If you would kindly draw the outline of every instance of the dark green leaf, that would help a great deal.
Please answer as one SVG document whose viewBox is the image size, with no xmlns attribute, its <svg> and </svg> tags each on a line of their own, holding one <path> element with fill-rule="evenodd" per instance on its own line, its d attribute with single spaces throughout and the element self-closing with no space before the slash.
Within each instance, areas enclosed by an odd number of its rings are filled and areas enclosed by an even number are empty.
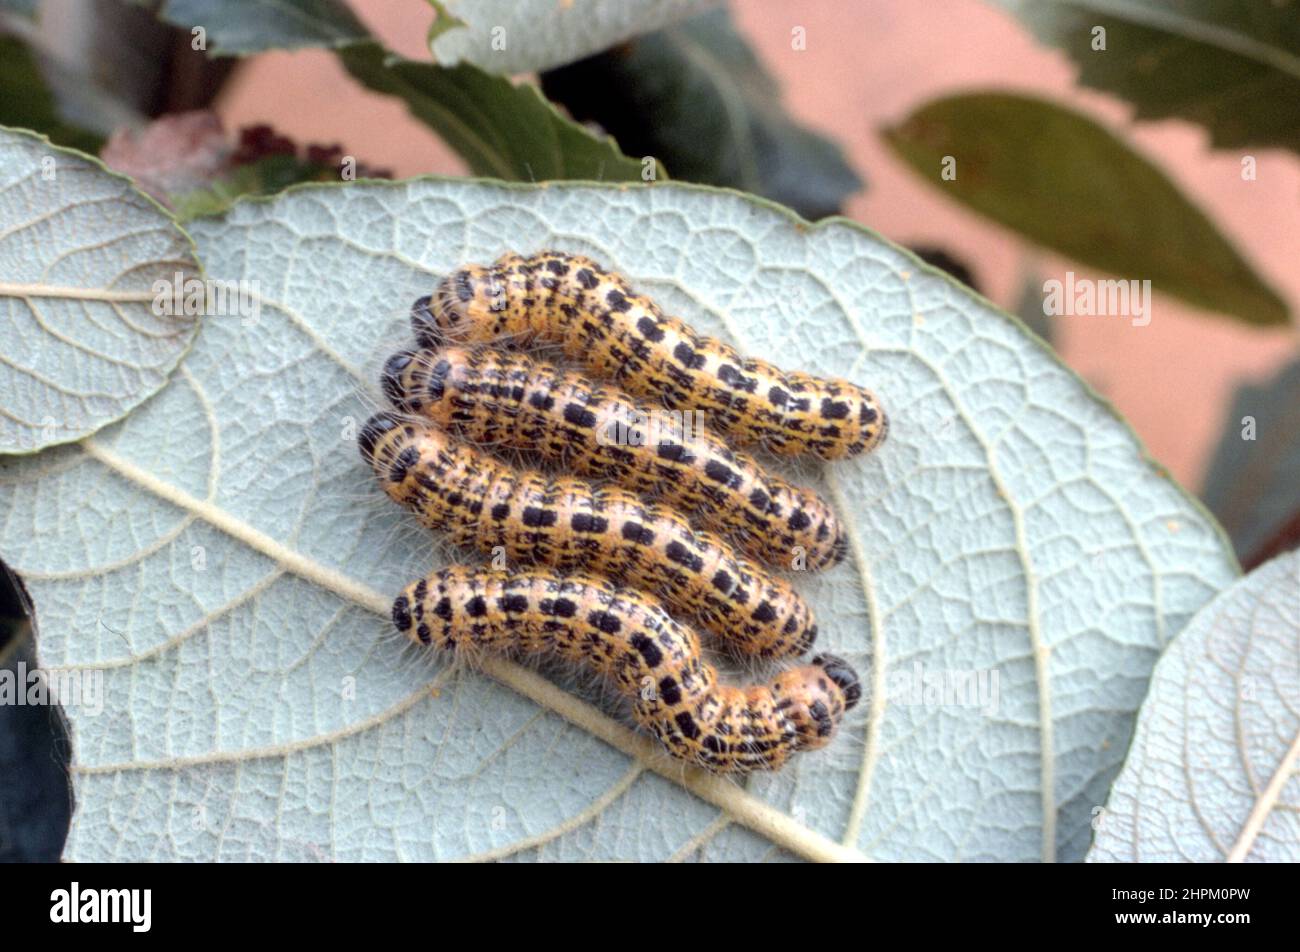
<svg viewBox="0 0 1300 952">
<path fill-rule="evenodd" d="M 780 104 L 778 87 L 746 42 L 734 29 L 724 9 L 697 16 L 680 24 L 543 75 L 541 84 L 548 97 L 564 104 L 579 121 L 595 120 L 633 154 L 655 155 L 678 179 L 741 189 L 771 198 L 814 220 L 839 211 L 846 196 L 864 186 L 834 143 L 792 122 Z"/>
<path fill-rule="evenodd" d="M 1136 105 L 1138 118 L 1180 117 L 1207 127 L 1216 147 L 1283 146 L 1300 152 L 1300 12 L 1293 3 L 1263 0 L 999 0 L 1043 41 L 1059 46 L 1079 65 L 1081 82 L 1119 95 Z M 1094 49 L 1094 29 L 1104 27 L 1106 50 Z"/>
<path fill-rule="evenodd" d="M 1202 212 L 1186 198 L 1160 170 L 1090 118 L 1044 100 L 1005 93 L 969 93 L 932 101 L 883 135 L 894 151 L 922 176 L 956 200 L 1031 239 L 1092 268 L 1128 279 L 1151 280 L 1155 289 L 1201 307 L 1264 326 L 1288 322 L 1287 305 L 1252 269 Z M 955 179 L 940 178 L 945 156 L 955 159 Z"/>
<path fill-rule="evenodd" d="M 506 78 L 491 75 L 472 65 L 445 67 L 394 57 L 376 43 L 362 43 L 340 50 L 338 54 L 351 75 L 371 89 L 403 99 L 414 116 L 434 130 L 464 158 L 476 175 L 526 181 L 573 179 L 641 181 L 642 162 L 624 155 L 612 139 L 596 135 L 565 117 L 531 84 L 514 85 Z"/>
<path fill-rule="evenodd" d="M 977 293 L 983 293 L 968 263 L 958 258 L 942 247 L 930 245 L 913 245 L 908 248 L 926 263 L 948 274 Z"/>
<path fill-rule="evenodd" d="M 209 54 L 241 56 L 276 49 L 294 49 L 308 47 L 338 47 L 367 39 L 370 34 L 342 0 L 165 0 L 158 12 L 159 17 L 173 24 L 187 28 L 202 26 L 206 32 Z"/>
<path fill-rule="evenodd" d="M 0 125 L 27 129 L 44 134 L 57 144 L 96 154 L 104 140 L 94 133 L 65 123 L 60 116 L 55 98 L 47 86 L 36 59 L 26 45 L 16 38 L 0 36 Z"/>
<path fill-rule="evenodd" d="M 303 161 L 291 155 L 272 156 L 235 168 L 231 173 L 211 182 L 209 186 L 169 197 L 177 218 L 182 221 L 223 212 L 240 196 L 273 194 L 295 184 L 311 181 L 339 180 L 338 170 Z"/>
<path fill-rule="evenodd" d="M 1251 568 L 1300 541 L 1300 436 L 1300 360 L 1283 369 L 1276 377 L 1260 386 L 1246 385 L 1237 390 L 1204 485 L 1204 499 L 1231 537 L 1242 564 Z"/>
</svg>

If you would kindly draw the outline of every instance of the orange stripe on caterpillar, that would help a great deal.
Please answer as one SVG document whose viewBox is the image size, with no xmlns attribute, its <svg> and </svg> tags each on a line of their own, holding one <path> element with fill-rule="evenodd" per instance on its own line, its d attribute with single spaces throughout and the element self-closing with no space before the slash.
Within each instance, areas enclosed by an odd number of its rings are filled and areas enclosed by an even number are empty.
<svg viewBox="0 0 1300 952">
<path fill-rule="evenodd" d="M 370 418 L 358 437 L 360 448 L 390 497 L 415 513 L 428 527 L 449 533 L 454 544 L 490 554 L 499 546 L 512 561 L 549 566 L 562 572 L 594 571 L 625 584 L 660 593 L 672 609 L 695 619 L 730 649 L 763 658 L 802 655 L 814 642 L 818 630 L 809 607 L 787 582 L 738 557 L 718 535 L 693 529 L 685 517 L 669 507 L 647 504 L 631 493 L 612 487 L 598 488 L 577 478 L 551 478 L 537 471 L 517 470 L 425 423 L 383 413 Z"/>
<path fill-rule="evenodd" d="M 767 474 L 751 456 L 732 452 L 720 438 L 659 408 L 638 402 L 615 387 L 594 386 L 583 377 L 517 353 L 447 347 L 397 353 L 385 364 L 384 389 L 394 405 L 405 412 L 416 413 L 472 441 L 534 451 L 578 475 L 610 478 L 632 492 L 654 495 L 716 531 L 733 537 L 745 554 L 772 565 L 818 570 L 842 561 L 847 547 L 845 533 L 831 507 L 815 494 Z M 644 427 L 637 439 L 626 439 L 629 425 Z"/>
<path fill-rule="evenodd" d="M 846 381 L 820 378 L 801 372 L 784 372 L 763 360 L 742 358 L 733 348 L 718 340 L 701 336 L 679 319 L 666 316 L 649 297 L 634 292 L 625 279 L 585 257 L 550 251 L 528 256 L 505 254 L 493 266 L 465 266 L 445 276 L 431 296 L 418 300 L 412 312 L 413 327 L 421 346 L 435 346 L 446 341 L 470 343 L 509 338 L 524 342 L 538 338 L 559 343 L 568 358 L 637 395 L 660 400 L 669 408 L 703 414 L 709 426 L 728 435 L 736 445 L 762 444 L 781 455 L 811 454 L 827 460 L 853 456 L 873 449 L 883 441 L 888 429 L 887 417 L 873 393 Z"/>
<path fill-rule="evenodd" d="M 407 587 L 394 603 L 391 616 L 397 629 L 414 642 L 473 659 L 474 653 L 548 655 L 581 665 L 609 679 L 632 701 L 635 721 L 659 738 L 674 757 L 722 774 L 779 769 L 794 752 L 828 745 L 845 713 L 857 704 L 862 689 L 855 671 L 842 660 L 829 654 L 775 676 L 769 683 L 741 688 L 718 683 L 717 669 L 702 659 L 697 635 L 671 618 L 653 598 L 593 576 L 564 576 L 545 571 L 506 572 L 453 565 Z"/>
</svg>

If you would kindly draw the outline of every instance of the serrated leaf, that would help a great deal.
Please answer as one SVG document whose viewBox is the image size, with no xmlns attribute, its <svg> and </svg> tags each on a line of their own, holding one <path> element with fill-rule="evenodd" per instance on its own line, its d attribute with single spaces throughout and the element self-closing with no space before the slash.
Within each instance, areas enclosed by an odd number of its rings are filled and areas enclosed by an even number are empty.
<svg viewBox="0 0 1300 952">
<path fill-rule="evenodd" d="M 336 48 L 368 39 L 370 34 L 342 0 L 165 0 L 156 12 L 160 19 L 183 28 L 203 27 L 207 40 L 207 51 L 213 56 L 243 56 L 271 50 L 321 47 Z M 150 5 L 147 0 L 132 0 L 143 5 Z"/>
<path fill-rule="evenodd" d="M 195 237 L 213 277 L 259 282 L 264 307 L 256 324 L 208 320 L 178 379 L 130 418 L 88 441 L 0 467 L 0 548 L 33 592 L 44 665 L 103 672 L 106 712 L 96 718 L 71 706 L 77 808 L 66 859 L 190 859 L 681 858 L 1079 859 L 1089 845 L 1091 816 L 1117 773 L 1154 658 L 1190 615 L 1237 574 L 1223 537 L 1194 501 L 1146 461 L 1131 431 L 1016 321 L 866 230 L 840 219 L 814 227 L 749 196 L 690 186 L 513 185 L 424 180 L 304 187 L 194 223 Z M 353 446 L 382 358 L 407 341 L 408 304 L 456 264 L 555 246 L 596 256 L 705 332 L 727 337 L 747 353 L 873 385 L 893 415 L 891 439 L 877 455 L 806 473 L 851 523 L 851 560 L 828 575 L 794 579 L 818 612 L 824 647 L 846 655 L 864 675 L 870 694 L 834 745 L 744 787 L 682 769 L 629 729 L 610 696 L 555 673 L 490 662 L 487 677 L 404 656 L 385 615 L 396 590 L 451 558 L 380 494 Z M 979 671 L 998 695 L 916 704 L 898 683 L 920 667 L 931 676 Z"/>
<path fill-rule="evenodd" d="M 1262 326 L 1289 322 L 1288 305 L 1255 272 L 1196 206 L 1157 168 L 1090 118 L 1051 102 L 1018 94 L 977 92 L 951 96 L 926 103 L 896 127 L 884 131 L 885 140 L 913 170 L 955 200 L 1035 241 L 1086 265 L 1129 280 L 1150 280 L 1155 289 L 1195 305 Z M 947 157 L 956 160 L 955 179 L 940 178 Z"/>
<path fill-rule="evenodd" d="M 1079 67 L 1081 83 L 1117 94 L 1135 105 L 1138 118 L 1183 118 L 1203 125 L 1217 147 L 1284 146 L 1300 152 L 1300 19 L 1293 4 L 1280 1 L 1241 3 L 1221 0 L 993 0 L 1016 15 L 1041 40 L 1061 47 Z M 1105 50 L 1094 48 L 1096 28 L 1105 30 Z"/>
<path fill-rule="evenodd" d="M 530 83 L 515 84 L 468 64 L 451 68 L 397 58 L 372 42 L 343 49 L 338 55 L 352 76 L 373 90 L 404 99 L 412 115 L 435 131 L 464 158 L 472 171 L 477 175 L 534 182 L 566 178 L 575 179 L 641 181 L 642 163 L 623 154 L 613 139 L 595 134 L 564 116 Z"/>
<path fill-rule="evenodd" d="M 1291 553 L 1265 564 L 1223 592 L 1198 612 L 1157 663 L 1130 752 L 1099 823 L 1089 862 L 1205 862 L 1222 861 L 1297 862 L 1300 858 L 1300 553 Z"/>
<path fill-rule="evenodd" d="M 79 153 L 52 146 L 46 139 L 20 131 L 0 129 L 0 328 L 4 329 L 0 360 L 0 453 L 26 453 L 80 438 L 125 415 L 161 388 L 195 335 L 195 318 L 154 314 L 154 281 L 173 282 L 177 272 L 188 278 L 199 272 L 189 239 L 157 204 L 136 190 L 129 181 Z"/>
<path fill-rule="evenodd" d="M 1227 531 L 1242 562 L 1255 566 L 1294 545 L 1300 537 L 1300 421 L 1295 410 L 1300 404 L 1300 360 L 1281 369 L 1273 378 L 1258 385 L 1242 385 L 1235 393 L 1205 479 L 1203 498 Z"/>
<path fill-rule="evenodd" d="M 468 61 L 492 73 L 505 75 L 549 69 L 580 59 L 645 32 L 653 31 L 717 4 L 717 0 L 529 0 L 444 0 L 434 5 L 443 15 L 459 22 L 452 28 L 431 31 L 431 48 L 435 61 L 450 66 Z"/>
<path fill-rule="evenodd" d="M 778 86 L 724 11 L 718 9 L 543 75 L 542 89 L 550 99 L 562 103 L 577 120 L 596 122 L 633 154 L 656 156 L 680 180 L 735 188 L 774 199 L 813 221 L 839 212 L 846 197 L 864 186 L 835 143 L 793 122 L 781 106 Z"/>
</svg>

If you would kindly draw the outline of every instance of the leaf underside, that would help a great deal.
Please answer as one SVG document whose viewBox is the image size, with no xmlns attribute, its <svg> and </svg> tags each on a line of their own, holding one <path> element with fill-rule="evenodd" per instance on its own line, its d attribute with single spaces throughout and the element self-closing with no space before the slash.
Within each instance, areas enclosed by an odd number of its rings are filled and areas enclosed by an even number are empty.
<svg viewBox="0 0 1300 952">
<path fill-rule="evenodd" d="M 1300 858 L 1300 553 L 1290 553 L 1260 567 L 1217 597 L 1194 617 L 1157 664 L 1128 759 L 1113 789 L 1088 858 L 1089 862 L 1297 862 Z"/>
<path fill-rule="evenodd" d="M 765 202 L 707 188 L 420 181 L 304 187 L 194 223 L 194 235 L 211 276 L 258 282 L 258 316 L 210 316 L 177 377 L 159 396 L 92 440 L 0 466 L 0 549 L 32 589 L 44 665 L 103 673 L 105 708 L 98 716 L 71 706 L 76 812 L 66 859 L 745 859 L 1022 860 L 1082 858 L 1091 838 L 1090 819 L 1119 769 L 1150 669 L 1164 644 L 1237 571 L 1223 537 L 1195 503 L 1146 460 L 1131 430 L 1014 320 L 863 228 L 837 219 L 812 228 Z M 407 342 L 406 310 L 455 264 L 551 247 L 589 254 L 654 295 L 667 310 L 755 355 L 872 385 L 892 414 L 891 440 L 875 456 L 794 474 L 827 493 L 852 528 L 851 559 L 825 576 L 794 578 L 820 617 L 821 645 L 857 665 L 870 690 L 835 744 L 774 775 L 717 784 L 646 753 L 608 692 L 568 674 L 493 667 L 497 680 L 404 652 L 383 613 L 400 586 L 454 557 L 379 493 L 353 446 L 357 426 L 378 402 L 372 382 L 385 355 Z M 977 672 L 998 689 L 973 705 L 899 691 L 899 677 Z"/>
<path fill-rule="evenodd" d="M 134 188 L 128 178 L 107 172 L 100 163 L 26 132 L 0 129 L 0 324 L 5 329 L 0 355 L 0 453 L 27 453 L 80 438 L 121 417 L 161 388 L 196 334 L 197 322 L 193 315 L 160 313 L 155 307 L 157 281 L 182 284 L 199 272 L 191 242 L 160 206 Z"/>
</svg>

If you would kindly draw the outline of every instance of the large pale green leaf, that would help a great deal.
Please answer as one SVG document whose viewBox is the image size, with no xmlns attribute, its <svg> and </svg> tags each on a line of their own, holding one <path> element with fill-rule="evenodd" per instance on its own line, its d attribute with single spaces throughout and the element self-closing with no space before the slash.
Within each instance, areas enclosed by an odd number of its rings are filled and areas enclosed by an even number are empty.
<svg viewBox="0 0 1300 952">
<path fill-rule="evenodd" d="M 954 199 L 1037 242 L 1091 267 L 1131 280 L 1151 280 L 1154 290 L 1174 295 L 1194 305 L 1262 325 L 1286 323 L 1289 319 L 1287 304 L 1251 268 L 1204 214 L 1157 168 L 1089 117 L 1048 101 L 1016 94 L 978 92 L 955 95 L 927 103 L 884 135 L 891 148 L 921 176 Z M 955 177 L 943 178 L 944 164 L 949 157 L 955 161 Z"/>
<path fill-rule="evenodd" d="M 1120 95 L 1136 106 L 1138 118 L 1182 117 L 1205 126 L 1217 147 L 1284 146 L 1300 152 L 1300 19 L 1294 4 L 1283 0 L 999 0 L 993 1 L 1015 13 L 1041 40 L 1060 46 L 1078 66 L 1082 83 Z M 1098 27 L 1105 30 L 1105 49 L 1098 49 Z"/>
<path fill-rule="evenodd" d="M 193 277 L 198 271 L 189 239 L 156 203 L 95 161 L 32 134 L 0 128 L 0 453 L 24 453 L 83 437 L 139 405 L 162 386 L 196 333 L 194 316 L 155 313 L 154 282 Z"/>
<path fill-rule="evenodd" d="M 511 185 L 428 180 L 305 187 L 194 224 L 201 255 L 214 277 L 259 281 L 263 311 L 254 325 L 209 320 L 174 383 L 125 421 L 85 442 L 0 467 L 0 552 L 25 577 L 34 598 L 44 664 L 103 674 L 106 709 L 98 718 L 71 707 L 77 808 L 67 858 L 666 858 L 671 856 L 1025 860 L 1081 858 L 1091 838 L 1090 819 L 1116 775 L 1155 656 L 1191 614 L 1237 574 L 1224 538 L 1195 503 L 1146 459 L 1130 429 L 1013 319 L 863 228 L 838 219 L 814 227 L 751 197 L 692 186 Z M 743 786 L 685 771 L 629 730 L 607 693 L 499 662 L 483 677 L 403 654 L 385 614 L 399 587 L 451 558 L 380 494 L 354 448 L 355 430 L 374 403 L 374 376 L 385 355 L 406 342 L 408 305 L 457 263 L 553 246 L 590 254 L 627 273 L 668 308 L 753 354 L 873 384 L 894 416 L 890 442 L 876 455 L 810 473 L 852 525 L 851 559 L 828 575 L 795 579 L 819 613 L 825 647 L 847 655 L 863 672 L 870 691 L 833 747 Z M 922 673 L 996 672 L 998 693 L 976 708 L 900 692 L 919 664 Z"/>
<path fill-rule="evenodd" d="M 406 103 L 413 116 L 434 130 L 465 159 L 472 172 L 480 175 L 533 182 L 557 179 L 642 180 L 642 162 L 624 155 L 612 138 L 594 133 L 561 114 L 533 85 L 524 82 L 516 86 L 507 78 L 492 75 L 472 65 L 449 67 L 397 58 L 375 43 L 360 43 L 339 52 L 340 59 L 353 77 L 376 91 L 398 97 Z"/>
<path fill-rule="evenodd" d="M 467 61 L 496 74 L 509 74 L 547 69 L 569 63 L 718 4 L 721 0 L 443 0 L 433 5 L 440 10 L 441 23 L 436 22 L 430 36 L 432 52 L 436 60 L 448 66 Z"/>
<path fill-rule="evenodd" d="M 1097 825 L 1098 832 L 1088 861 L 1135 862 L 1300 861 L 1300 553 L 1291 553 L 1265 564 L 1216 597 L 1195 616 L 1156 665 L 1148 697 L 1142 706 L 1132 748 Z"/>
</svg>

